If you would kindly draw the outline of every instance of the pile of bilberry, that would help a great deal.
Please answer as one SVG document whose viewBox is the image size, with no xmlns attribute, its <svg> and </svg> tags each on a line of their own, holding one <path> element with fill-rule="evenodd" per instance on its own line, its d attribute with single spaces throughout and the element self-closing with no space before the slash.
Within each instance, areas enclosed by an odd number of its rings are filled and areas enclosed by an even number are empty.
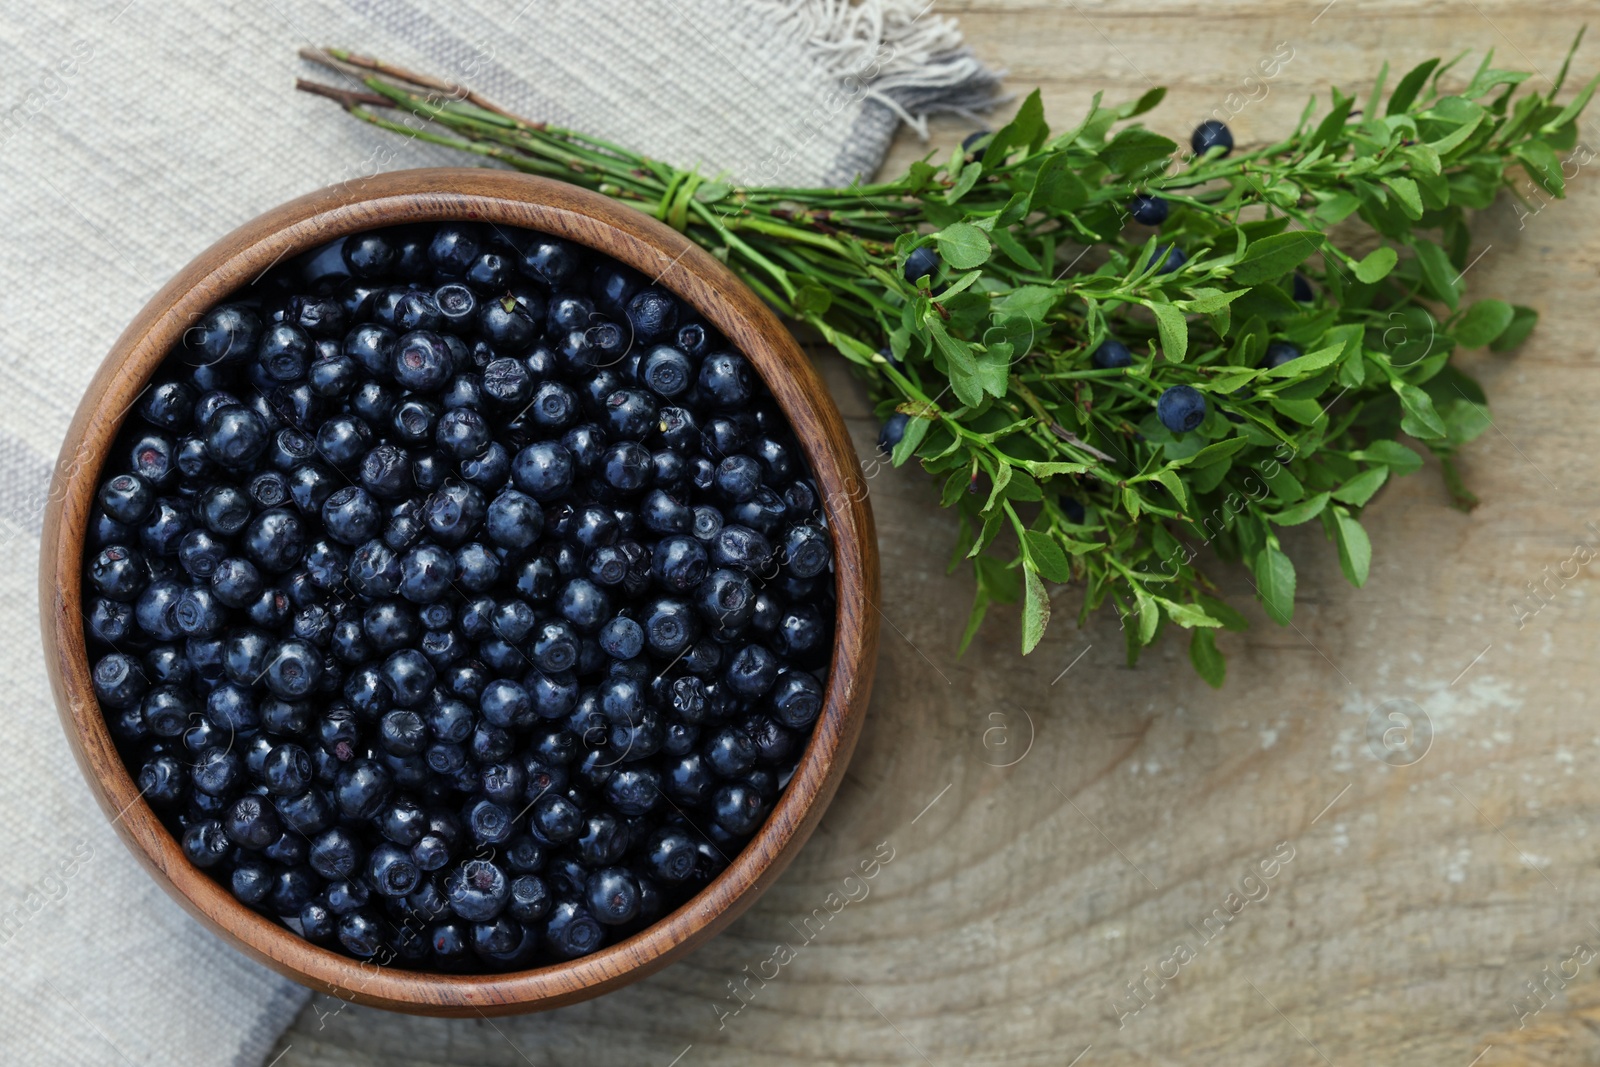
<svg viewBox="0 0 1600 1067">
<path fill-rule="evenodd" d="M 85 556 L 85 614 L 94 689 L 140 791 L 180 840 L 185 855 L 250 905 L 320 945 L 418 970 L 498 971 L 582 955 L 654 922 L 711 880 L 759 827 L 792 774 L 822 706 L 835 617 L 832 545 L 815 484 L 788 424 L 748 362 L 668 291 L 612 261 L 532 231 L 449 223 L 350 235 L 276 270 L 194 324 L 135 407 L 103 474 Z"/>
</svg>

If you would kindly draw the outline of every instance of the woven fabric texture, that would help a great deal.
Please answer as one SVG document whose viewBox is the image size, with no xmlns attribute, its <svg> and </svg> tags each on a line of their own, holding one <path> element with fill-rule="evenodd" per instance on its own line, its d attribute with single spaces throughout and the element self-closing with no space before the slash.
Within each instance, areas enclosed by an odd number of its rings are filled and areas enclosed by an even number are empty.
<svg viewBox="0 0 1600 1067">
<path fill-rule="evenodd" d="M 0 962 L 8 995 L 0 998 L 0 1060 L 15 1067 L 106 1064 L 258 1065 L 308 994 L 225 946 L 190 918 L 141 871 L 92 801 L 73 762 L 52 706 L 40 644 L 35 572 L 49 477 L 76 401 L 114 338 L 163 281 L 214 240 L 268 207 L 323 185 L 381 170 L 463 162 L 446 150 L 394 137 L 342 116 L 330 102 L 290 91 L 297 74 L 328 78 L 295 57 L 299 44 L 341 44 L 458 82 L 524 114 L 604 135 L 665 159 L 747 179 L 835 183 L 875 169 L 902 114 L 895 100 L 848 78 L 851 53 L 897 69 L 899 78 L 935 71 L 914 93 L 937 96 L 963 84 L 985 87 L 948 23 L 892 0 L 863 3 L 878 22 L 859 23 L 859 9 L 833 0 L 512 0 L 349 0 L 335 4 L 288 0 L 0 0 L 0 499 L 0 684 L 7 695 L 8 725 L 0 752 Z"/>
</svg>

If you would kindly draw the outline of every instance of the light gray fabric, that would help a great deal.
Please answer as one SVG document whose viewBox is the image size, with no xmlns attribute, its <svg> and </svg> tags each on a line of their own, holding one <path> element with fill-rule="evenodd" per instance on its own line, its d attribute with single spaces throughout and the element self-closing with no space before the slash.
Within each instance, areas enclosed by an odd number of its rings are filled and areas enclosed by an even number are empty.
<svg viewBox="0 0 1600 1067">
<path fill-rule="evenodd" d="M 392 137 L 345 117 L 329 102 L 290 91 L 294 76 L 337 77 L 301 67 L 296 45 L 342 44 L 473 86 L 500 103 L 539 118 L 583 128 L 677 162 L 792 184 L 845 180 L 878 164 L 908 99 L 932 93 L 959 111 L 993 92 L 994 78 L 961 49 L 952 25 L 903 0 L 746 0 L 512 0 L 348 0 L 342 5 L 293 0 L 0 0 L 0 557 L 0 674 L 9 720 L 0 754 L 0 1062 L 14 1066 L 181 1063 L 190 1067 L 259 1063 L 307 994 L 222 945 L 163 895 L 119 843 L 78 776 L 51 705 L 38 635 L 35 569 L 49 474 L 76 401 L 110 343 L 161 283 L 203 248 L 260 211 L 316 187 L 377 170 L 463 162 L 445 150 Z M 896 79 L 881 87 L 850 80 L 864 57 Z"/>
</svg>

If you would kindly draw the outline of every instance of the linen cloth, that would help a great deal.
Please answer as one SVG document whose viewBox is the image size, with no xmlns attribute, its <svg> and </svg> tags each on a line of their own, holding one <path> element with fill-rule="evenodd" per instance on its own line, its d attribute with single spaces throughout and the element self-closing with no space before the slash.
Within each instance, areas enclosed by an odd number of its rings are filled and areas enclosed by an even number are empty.
<svg viewBox="0 0 1600 1067">
<path fill-rule="evenodd" d="M 963 49 L 953 23 L 903 0 L 512 0 L 348 0 L 335 4 L 288 0 L 0 0 L 0 518 L 0 677 L 8 720 L 0 749 L 0 1062 L 18 1067 L 106 1064 L 258 1065 L 309 994 L 228 948 L 168 899 L 125 850 L 81 781 L 53 709 L 39 639 L 36 573 L 41 522 L 55 457 L 77 400 L 113 339 L 166 278 L 213 241 L 266 208 L 323 185 L 390 168 L 464 163 L 448 150 L 394 137 L 344 116 L 332 103 L 290 90 L 296 75 L 338 79 L 297 59 L 297 46 L 339 44 L 474 88 L 516 112 L 606 136 L 660 157 L 749 180 L 799 184 L 841 182 L 875 169 L 897 124 L 937 110 L 970 110 L 992 97 L 997 80 Z"/>
</svg>

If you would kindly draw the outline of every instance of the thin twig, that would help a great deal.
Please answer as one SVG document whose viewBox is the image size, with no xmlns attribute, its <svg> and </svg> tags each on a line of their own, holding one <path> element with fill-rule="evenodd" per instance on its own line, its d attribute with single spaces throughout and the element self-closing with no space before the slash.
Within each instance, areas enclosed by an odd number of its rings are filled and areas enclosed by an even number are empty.
<svg viewBox="0 0 1600 1067">
<path fill-rule="evenodd" d="M 418 87 L 443 93 L 522 125 L 542 128 L 542 124 L 532 123 L 488 100 L 470 89 L 376 59 L 340 49 L 327 49 L 326 54 L 333 60 L 354 68 L 375 73 L 396 81 L 404 82 Z M 314 50 L 304 49 L 301 55 Z"/>
<path fill-rule="evenodd" d="M 345 90 L 297 77 L 295 85 L 297 90 L 332 99 L 340 103 L 347 111 L 359 106 L 372 106 L 393 107 L 394 103 L 388 98 L 377 94 Z"/>
</svg>

